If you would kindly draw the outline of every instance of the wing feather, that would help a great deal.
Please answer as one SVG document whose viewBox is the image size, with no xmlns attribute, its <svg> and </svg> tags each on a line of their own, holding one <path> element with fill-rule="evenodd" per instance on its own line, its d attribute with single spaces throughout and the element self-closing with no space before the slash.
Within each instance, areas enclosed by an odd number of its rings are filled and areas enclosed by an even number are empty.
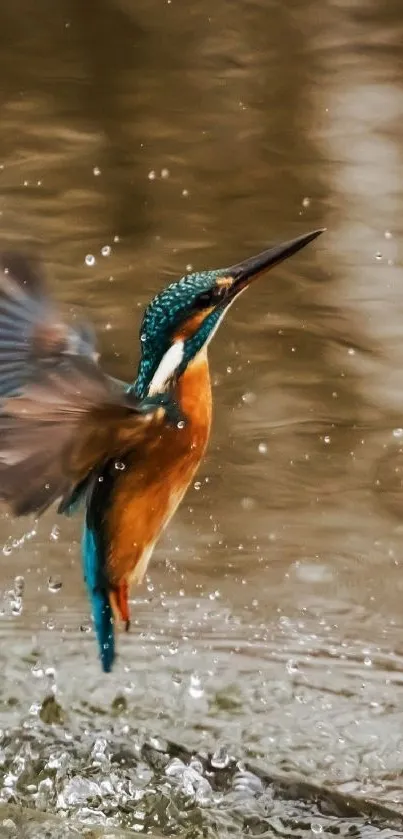
<svg viewBox="0 0 403 839">
<path fill-rule="evenodd" d="M 14 514 L 41 513 L 57 499 L 62 499 L 60 507 L 67 510 L 70 500 L 78 500 L 77 488 L 88 484 L 88 477 L 95 467 L 135 446 L 149 434 L 149 424 L 164 421 L 165 411 L 156 405 L 141 403 L 126 391 L 126 386 L 106 376 L 100 368 L 91 326 L 83 323 L 74 329 L 64 322 L 52 300 L 47 296 L 42 275 L 35 264 L 18 254 L 2 254 L 0 258 L 0 501 L 7 503 Z"/>
<path fill-rule="evenodd" d="M 26 386 L 20 394 L 0 401 L 0 501 L 7 503 L 14 514 L 41 513 L 57 499 L 66 499 L 72 495 L 75 487 L 85 481 L 91 471 L 113 457 L 123 456 L 127 451 L 148 440 L 155 432 L 155 425 L 165 421 L 166 413 L 163 407 L 149 403 L 144 409 L 144 403 L 135 400 L 123 390 L 117 388 L 99 368 L 83 357 L 66 357 L 65 363 L 58 368 L 37 373 L 37 380 Z"/>
<path fill-rule="evenodd" d="M 93 330 L 89 324 L 79 324 L 74 328 L 65 322 L 58 308 L 47 294 L 44 280 L 41 271 L 33 261 L 18 253 L 2 253 L 0 257 L 0 397 L 16 393 L 35 375 L 38 366 L 58 364 L 65 355 L 76 355 L 86 357 L 95 363 L 98 359 Z"/>
</svg>

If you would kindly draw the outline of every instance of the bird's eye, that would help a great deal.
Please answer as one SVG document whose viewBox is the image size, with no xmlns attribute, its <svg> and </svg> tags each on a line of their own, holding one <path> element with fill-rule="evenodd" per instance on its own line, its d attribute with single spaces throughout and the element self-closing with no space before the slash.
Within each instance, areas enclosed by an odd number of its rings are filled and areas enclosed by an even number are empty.
<svg viewBox="0 0 403 839">
<path fill-rule="evenodd" d="M 207 291 L 202 293 L 197 297 L 196 304 L 197 308 L 205 308 L 216 305 L 218 303 L 226 297 L 228 292 L 228 288 L 223 285 L 221 286 L 217 286 Z"/>
<path fill-rule="evenodd" d="M 208 291 L 201 294 L 197 297 L 196 304 L 197 308 L 206 308 L 212 304 L 212 291 Z"/>
</svg>

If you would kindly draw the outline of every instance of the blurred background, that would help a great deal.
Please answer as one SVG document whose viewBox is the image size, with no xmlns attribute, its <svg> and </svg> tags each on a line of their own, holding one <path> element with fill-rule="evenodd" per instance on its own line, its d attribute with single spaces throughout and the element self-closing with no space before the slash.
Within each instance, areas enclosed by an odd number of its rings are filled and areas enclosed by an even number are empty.
<svg viewBox="0 0 403 839">
<path fill-rule="evenodd" d="M 67 814 L 68 824 L 96 824 L 111 837 L 126 825 L 116 803 L 118 780 L 109 795 L 116 805 L 111 816 L 88 783 L 91 750 L 99 729 L 107 740 L 104 757 L 116 738 L 170 737 L 193 748 L 263 760 L 267 766 L 397 806 L 403 802 L 403 576 L 402 572 L 403 378 L 403 274 L 402 270 L 403 166 L 403 12 L 400 0 L 191 0 L 34 0 L 17 0 L 0 6 L 0 244 L 34 252 L 42 257 L 52 292 L 69 308 L 80 309 L 95 323 L 107 372 L 129 380 L 136 375 L 139 323 L 146 303 L 163 285 L 188 271 L 231 264 L 270 244 L 324 225 L 329 229 L 316 243 L 255 285 L 231 311 L 211 347 L 215 406 L 214 431 L 208 454 L 195 483 L 157 550 L 145 585 L 133 593 L 131 634 L 119 639 L 119 662 L 112 678 L 101 675 L 80 568 L 80 518 L 66 522 L 52 511 L 39 523 L 1 518 L 0 715 L 0 808 L 4 806 L 3 829 L 11 831 L 8 807 L 15 804 Z M 56 727 L 50 735 L 43 718 L 44 699 L 51 694 L 57 699 Z M 146 831 L 141 803 L 128 828 Z M 28 731 L 36 744 L 28 748 L 22 733 Z M 139 787 L 147 790 L 147 767 Z"/>
</svg>

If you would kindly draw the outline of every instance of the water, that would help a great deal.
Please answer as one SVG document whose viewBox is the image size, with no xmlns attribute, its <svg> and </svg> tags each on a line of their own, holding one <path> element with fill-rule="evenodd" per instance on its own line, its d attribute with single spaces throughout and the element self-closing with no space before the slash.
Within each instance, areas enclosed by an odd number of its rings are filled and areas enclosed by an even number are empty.
<svg viewBox="0 0 403 839">
<path fill-rule="evenodd" d="M 189 270 L 229 265 L 274 241 L 325 225 L 329 230 L 314 245 L 260 281 L 232 309 L 211 346 L 215 407 L 213 438 L 204 465 L 158 549 L 146 585 L 133 593 L 131 633 L 119 637 L 119 662 L 111 678 L 101 675 L 79 565 L 80 520 L 63 521 L 52 511 L 38 524 L 1 518 L 2 560 L 0 608 L 0 836 L 124 837 L 134 834 L 200 836 L 248 835 L 389 837 L 403 835 L 402 456 L 403 365 L 402 218 L 402 11 L 398 0 L 269 2 L 244 0 L 237 3 L 99 0 L 97 7 L 74 0 L 19 0 L 0 9 L 2 126 L 0 137 L 0 221 L 3 246 L 29 248 L 42 256 L 52 292 L 74 313 L 84 310 L 96 324 L 106 369 L 115 376 L 132 377 L 138 356 L 138 329 L 145 303 L 165 283 Z M 331 798 L 312 792 L 309 782 L 331 790 Z M 300 778 L 292 793 L 284 778 Z"/>
</svg>

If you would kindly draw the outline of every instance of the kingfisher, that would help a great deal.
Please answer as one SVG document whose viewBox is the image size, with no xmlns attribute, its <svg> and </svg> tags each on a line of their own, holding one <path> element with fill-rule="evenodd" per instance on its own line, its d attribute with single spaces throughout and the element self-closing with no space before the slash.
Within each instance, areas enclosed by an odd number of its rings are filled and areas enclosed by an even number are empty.
<svg viewBox="0 0 403 839">
<path fill-rule="evenodd" d="M 103 672 L 111 672 L 116 656 L 115 628 L 120 624 L 130 629 L 129 587 L 142 581 L 158 538 L 178 507 L 201 462 L 209 439 L 212 417 L 212 399 L 207 348 L 229 308 L 257 277 L 305 247 L 324 231 L 320 229 L 271 247 L 228 268 L 189 273 L 160 291 L 146 308 L 140 329 L 140 357 L 136 379 L 129 384 L 108 376 L 100 367 L 94 331 L 85 321 L 71 324 L 47 292 L 43 273 L 36 261 L 19 253 L 0 254 L 0 499 L 14 516 L 40 515 L 57 501 L 59 513 L 69 515 L 83 505 L 82 563 Z"/>
</svg>

